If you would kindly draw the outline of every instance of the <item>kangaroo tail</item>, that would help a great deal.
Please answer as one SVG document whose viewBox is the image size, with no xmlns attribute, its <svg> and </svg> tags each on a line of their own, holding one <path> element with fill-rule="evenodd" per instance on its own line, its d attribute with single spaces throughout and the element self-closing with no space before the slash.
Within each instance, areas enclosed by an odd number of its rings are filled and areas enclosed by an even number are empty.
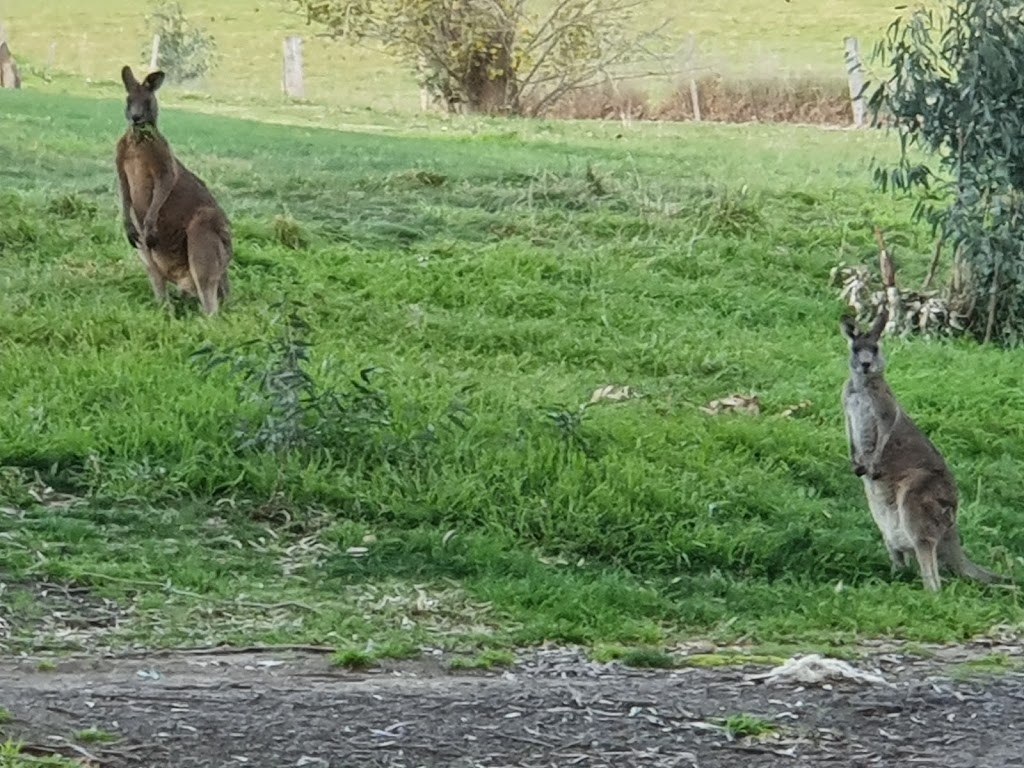
<svg viewBox="0 0 1024 768">
<path fill-rule="evenodd" d="M 961 577 L 987 584 L 1007 584 L 1012 583 L 1012 579 L 984 568 L 971 561 L 967 556 L 962 547 L 959 536 L 955 531 L 942 543 L 942 555 L 948 567 Z"/>
</svg>

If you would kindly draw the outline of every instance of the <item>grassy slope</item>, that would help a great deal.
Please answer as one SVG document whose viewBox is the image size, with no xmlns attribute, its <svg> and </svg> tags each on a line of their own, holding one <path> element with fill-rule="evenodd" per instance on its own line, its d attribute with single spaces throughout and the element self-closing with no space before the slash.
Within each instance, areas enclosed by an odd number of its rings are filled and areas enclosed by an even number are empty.
<svg viewBox="0 0 1024 768">
<path fill-rule="evenodd" d="M 164 128 L 180 153 L 217 190 L 236 222 L 235 298 L 223 318 L 206 323 L 186 303 L 169 316 L 154 307 L 142 270 L 119 233 L 110 152 L 120 128 L 120 102 L 0 92 L 0 295 L 0 465 L 7 465 L 3 502 L 30 510 L 0 517 L 2 560 L 17 575 L 88 583 L 135 608 L 119 636 L 153 643 L 250 639 L 361 643 L 368 637 L 439 642 L 438 630 L 510 641 L 654 642 L 699 633 L 723 639 L 842 641 L 860 634 L 950 640 L 1023 618 L 1014 596 L 953 581 L 941 598 L 923 594 L 915 579 L 889 580 L 888 561 L 847 464 L 838 398 L 846 362 L 827 272 L 838 261 L 874 258 L 869 226 L 881 224 L 898 247 L 908 281 L 920 276 L 928 239 L 905 224 L 910 209 L 870 190 L 868 158 L 885 147 L 870 135 L 790 129 L 647 125 L 618 135 L 616 126 L 470 122 L 376 133 L 287 128 L 165 109 Z M 961 344 L 891 343 L 892 381 L 910 410 L 950 456 L 964 488 L 963 530 L 972 555 L 1002 568 L 1024 545 L 1017 518 L 1022 406 L 1015 355 Z M 363 367 L 377 366 L 395 423 L 381 428 L 346 416 L 325 453 L 288 464 L 238 450 L 238 420 L 251 410 L 226 374 L 202 375 L 188 359 L 193 350 L 280 335 L 272 304 L 282 298 L 306 303 L 317 380 L 341 388 Z M 707 416 L 697 407 L 713 398 L 753 390 L 763 398 L 763 417 Z M 33 504 L 25 491 L 33 469 L 54 485 L 93 497 L 84 507 Z M 628 384 L 646 397 L 589 409 L 580 425 L 571 418 L 594 388 Z M 281 244 L 291 230 L 273 217 L 291 216 L 309 243 L 296 251 Z M 467 402 L 466 429 L 452 428 L 445 415 L 459 398 Z M 812 406 L 793 419 L 778 416 L 785 407 L 806 399 Z M 349 557 L 346 548 L 366 545 L 369 557 Z M 40 610 L 22 598 L 17 611 Z"/>
<path fill-rule="evenodd" d="M 850 33 L 861 37 L 866 54 L 896 13 L 890 0 L 836 0 L 798 1 L 724 0 L 713 3 L 680 3 L 675 0 L 650 0 L 637 21 L 647 29 L 667 20 L 666 34 L 670 50 L 686 50 L 691 32 L 699 43 L 697 64 L 740 76 L 813 71 L 819 75 L 843 77 L 842 38 Z M 187 0 L 184 8 L 216 37 L 222 57 L 221 66 L 202 88 L 219 99 L 242 97 L 275 101 L 279 92 L 282 38 L 289 33 L 306 35 L 307 97 L 328 104 L 408 110 L 418 108 L 418 99 L 412 77 L 377 52 L 351 48 L 313 37 L 302 17 L 287 12 L 285 2 L 252 0 Z M 42 69 L 49 58 L 50 44 L 56 42 L 55 69 L 77 73 L 96 80 L 115 80 L 121 63 L 142 63 L 142 50 L 148 39 L 144 17 L 146 8 L 135 0 L 100 0 L 86 4 L 66 1 L 41 4 L 32 0 L 8 0 L 0 6 L 0 19 L 8 24 L 15 52 Z"/>
</svg>

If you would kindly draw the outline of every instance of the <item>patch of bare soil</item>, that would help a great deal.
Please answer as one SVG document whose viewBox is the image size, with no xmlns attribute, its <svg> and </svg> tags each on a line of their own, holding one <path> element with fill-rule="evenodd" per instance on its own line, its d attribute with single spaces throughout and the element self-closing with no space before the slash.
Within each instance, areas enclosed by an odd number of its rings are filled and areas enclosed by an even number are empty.
<svg viewBox="0 0 1024 768">
<path fill-rule="evenodd" d="M 892 653 L 856 665 L 880 671 L 889 685 L 843 683 L 806 687 L 749 681 L 744 669 L 644 671 L 591 663 L 572 651 L 538 651 L 524 657 L 510 672 L 481 675 L 449 675 L 435 662 L 406 662 L 378 672 L 354 674 L 332 669 L 324 655 L 297 653 L 158 653 L 117 658 L 64 660 L 54 671 L 41 672 L 31 659 L 0 661 L 0 704 L 15 718 L 0 730 L 39 748 L 96 760 L 96 765 L 198 768 L 237 766 L 462 766 L 530 768 L 544 766 L 699 766 L 703 767 L 924 765 L 957 767 L 1018 765 L 1024 740 L 1024 674 L 956 681 L 945 675 L 942 660 L 910 661 Z M 776 734 L 758 739 L 732 737 L 722 725 L 724 719 L 742 712 L 776 725 Z M 74 734 L 91 727 L 118 735 L 115 744 L 74 743 Z"/>
</svg>

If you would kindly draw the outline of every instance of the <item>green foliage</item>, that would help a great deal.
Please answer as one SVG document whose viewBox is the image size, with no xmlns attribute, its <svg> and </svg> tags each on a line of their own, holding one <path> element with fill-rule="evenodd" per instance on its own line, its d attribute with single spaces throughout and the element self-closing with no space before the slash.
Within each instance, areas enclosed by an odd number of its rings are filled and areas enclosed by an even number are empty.
<svg viewBox="0 0 1024 768">
<path fill-rule="evenodd" d="M 938 10 L 923 8 L 895 21 L 875 54 L 893 72 L 890 78 L 877 87 L 869 101 L 876 118 L 891 123 L 900 137 L 902 156 L 895 169 L 878 168 L 875 174 L 882 187 L 920 191 L 915 217 L 927 219 L 957 253 L 952 289 L 968 319 L 969 329 L 980 338 L 1016 345 L 1024 341 L 1024 254 L 1019 245 L 1024 220 L 1024 145 L 1019 138 L 1024 130 L 1024 10 L 1012 0 L 957 0 Z M 922 163 L 915 150 L 927 151 L 932 159 Z"/>
<path fill-rule="evenodd" d="M 180 2 L 176 0 L 155 0 L 153 9 L 146 17 L 150 35 L 156 34 L 160 36 L 158 55 L 158 65 L 172 81 L 186 81 L 200 78 L 212 71 L 216 62 L 216 42 L 211 35 L 188 19 Z M 152 53 L 150 40 L 142 54 L 148 61 Z"/>
<path fill-rule="evenodd" d="M 101 729 L 94 727 L 78 731 L 75 735 L 75 739 L 81 743 L 92 744 L 106 744 L 115 742 L 120 738 L 117 734 Z"/>
<path fill-rule="evenodd" d="M 77 761 L 57 755 L 41 757 L 24 753 L 20 743 L 10 740 L 0 742 L 0 768 L 81 768 L 81 763 Z"/>
<path fill-rule="evenodd" d="M 625 650 L 619 659 L 622 663 L 628 666 L 640 668 L 651 668 L 670 669 L 677 666 L 676 660 L 672 655 L 653 647 L 638 647 Z"/>
<path fill-rule="evenodd" d="M 731 715 L 724 719 L 723 725 L 728 735 L 734 739 L 749 737 L 755 738 L 769 735 L 777 731 L 778 727 L 771 722 L 753 715 L 742 713 Z"/>
<path fill-rule="evenodd" d="M 469 111 L 505 114 L 537 114 L 569 92 L 608 76 L 606 72 L 639 56 L 652 33 L 636 33 L 633 22 L 638 3 L 633 0 L 564 0 L 537 14 L 525 0 L 291 0 L 309 21 L 324 25 L 333 36 L 355 40 L 372 37 L 406 65 L 415 68 L 422 84 L 447 107 L 462 103 Z"/>
<path fill-rule="evenodd" d="M 308 368 L 311 359 L 310 326 L 302 316 L 302 305 L 298 303 L 288 306 L 280 303 L 271 305 L 271 335 L 234 344 L 219 352 L 209 345 L 197 350 L 192 356 L 204 375 L 223 365 L 239 383 L 239 400 L 253 406 L 254 416 L 241 422 L 233 433 L 237 451 L 270 452 L 282 458 L 291 453 L 305 454 L 328 448 L 341 452 L 349 445 L 372 443 L 372 433 L 388 429 L 392 422 L 389 403 L 384 392 L 373 387 L 371 380 L 376 368 L 364 368 L 347 391 L 321 388 Z"/>
<path fill-rule="evenodd" d="M 336 666 L 351 670 L 363 670 L 371 668 L 375 666 L 377 662 L 377 657 L 371 652 L 362 648 L 345 648 L 336 650 L 330 661 Z"/>
</svg>

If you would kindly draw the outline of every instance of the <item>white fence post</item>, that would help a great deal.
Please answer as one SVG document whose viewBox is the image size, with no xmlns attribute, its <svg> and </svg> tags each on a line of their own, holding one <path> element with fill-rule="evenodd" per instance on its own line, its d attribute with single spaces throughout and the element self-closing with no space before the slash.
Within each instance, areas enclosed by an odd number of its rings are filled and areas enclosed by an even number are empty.
<svg viewBox="0 0 1024 768">
<path fill-rule="evenodd" d="M 288 98 L 303 98 L 304 92 L 302 50 L 302 37 L 292 36 L 285 39 L 284 44 L 284 65 L 283 90 Z"/>
<path fill-rule="evenodd" d="M 150 62 L 149 68 L 151 72 L 157 70 L 159 61 L 160 34 L 154 34 L 153 38 Z"/>
<path fill-rule="evenodd" d="M 846 37 L 844 41 L 845 49 L 845 57 L 847 68 L 854 125 L 859 128 L 865 126 L 866 110 L 863 96 L 864 86 L 864 75 L 861 62 L 857 37 Z"/>
</svg>

